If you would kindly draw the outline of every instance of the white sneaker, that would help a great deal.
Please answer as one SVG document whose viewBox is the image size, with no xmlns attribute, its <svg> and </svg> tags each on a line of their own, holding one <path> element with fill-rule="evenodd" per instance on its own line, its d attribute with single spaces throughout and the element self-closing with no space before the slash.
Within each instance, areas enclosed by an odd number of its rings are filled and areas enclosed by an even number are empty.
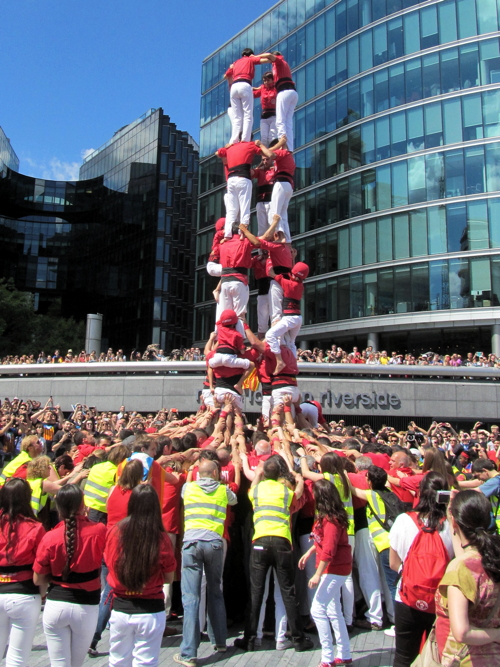
<svg viewBox="0 0 500 667">
<path fill-rule="evenodd" d="M 276 644 L 276 650 L 281 651 L 289 649 L 294 647 L 294 646 L 293 642 L 288 639 L 283 639 L 285 640 L 279 641 Z"/>
<path fill-rule="evenodd" d="M 386 636 L 392 637 L 395 637 L 395 627 L 393 624 L 391 627 L 383 631 Z"/>
</svg>

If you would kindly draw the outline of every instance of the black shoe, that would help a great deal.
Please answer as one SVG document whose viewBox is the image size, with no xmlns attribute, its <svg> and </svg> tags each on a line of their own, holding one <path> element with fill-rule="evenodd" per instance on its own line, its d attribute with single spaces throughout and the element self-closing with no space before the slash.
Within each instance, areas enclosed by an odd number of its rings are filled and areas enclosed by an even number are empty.
<svg viewBox="0 0 500 667">
<path fill-rule="evenodd" d="M 99 652 L 95 649 L 97 648 L 90 647 L 88 650 L 88 656 L 94 658 L 99 656 Z"/>
<path fill-rule="evenodd" d="M 313 641 L 309 638 L 308 637 L 304 637 L 303 639 L 297 642 L 294 642 L 294 647 L 296 652 L 301 652 L 306 651 L 311 649 L 315 646 L 314 645 Z"/>
<path fill-rule="evenodd" d="M 355 630 L 354 626 L 352 624 L 350 625 L 346 625 L 346 626 L 348 633 L 349 636 L 353 634 Z"/>
<path fill-rule="evenodd" d="M 234 640 L 233 646 L 237 648 L 239 648 L 245 651 L 254 651 L 255 645 L 255 640 L 253 639 L 248 639 L 244 637 L 242 638 L 238 638 Z"/>
</svg>

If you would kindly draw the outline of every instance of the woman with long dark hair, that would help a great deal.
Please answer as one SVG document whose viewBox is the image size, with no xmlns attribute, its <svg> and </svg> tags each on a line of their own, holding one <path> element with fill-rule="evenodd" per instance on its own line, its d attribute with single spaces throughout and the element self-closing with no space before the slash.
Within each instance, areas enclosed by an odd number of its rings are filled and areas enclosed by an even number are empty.
<svg viewBox="0 0 500 667">
<path fill-rule="evenodd" d="M 446 504 L 436 502 L 436 492 L 448 489 L 446 477 L 436 472 L 428 472 L 422 479 L 419 492 L 419 501 L 413 512 L 399 515 L 396 519 L 389 533 L 390 547 L 389 561 L 392 570 L 399 571 L 406 558 L 412 556 L 410 549 L 421 528 L 427 534 L 436 533 L 441 540 L 436 543 L 435 558 L 437 563 L 441 551 L 442 575 L 449 560 L 453 558 L 454 552 L 449 525 L 446 519 Z M 423 636 L 428 635 L 435 621 L 435 614 L 431 604 L 426 610 L 422 603 L 418 609 L 408 605 L 401 596 L 401 586 L 405 584 L 403 568 L 403 578 L 399 580 L 394 604 L 396 649 L 394 667 L 409 667 L 418 655 Z M 431 594 L 434 596 L 435 588 Z"/>
<path fill-rule="evenodd" d="M 166 621 L 163 584 L 173 582 L 176 563 L 170 540 L 163 526 L 158 495 L 151 485 L 139 485 L 133 489 L 128 504 L 128 516 L 113 527 L 108 536 L 104 558 L 109 567 L 108 582 L 113 589 L 114 599 L 110 622 L 110 666 L 145 665 L 157 667 L 161 643 Z"/>
<path fill-rule="evenodd" d="M 351 489 L 342 458 L 336 452 L 328 452 L 322 456 L 320 462 L 321 474 L 309 471 L 305 459 L 301 459 L 301 472 L 305 479 L 309 479 L 317 481 L 323 478 L 335 485 L 348 516 L 348 524 L 347 529 L 349 542 L 352 552 L 354 552 L 355 537 L 354 522 L 354 513 Z M 354 586 L 352 572 L 345 580 L 342 589 L 342 601 L 346 623 L 350 630 L 352 629 L 354 605 Z"/>
<path fill-rule="evenodd" d="M 336 486 L 325 479 L 321 479 L 314 484 L 314 494 L 317 516 L 312 533 L 315 543 L 300 559 L 298 568 L 303 569 L 312 552 L 316 552 L 316 571 L 308 585 L 316 590 L 311 607 L 311 615 L 317 627 L 322 650 L 321 667 L 350 664 L 352 660 L 350 651 L 348 630 L 342 610 L 341 591 L 346 579 L 352 573 L 352 552 L 347 533 L 349 519 Z M 333 626 L 337 647 L 337 656 L 335 659 L 331 632 Z"/>
<path fill-rule="evenodd" d="M 454 536 L 456 557 L 450 562 L 439 586 L 436 601 L 437 622 L 436 627 L 436 638 L 441 664 L 448 665 L 458 654 L 461 667 L 499 667 L 500 660 L 500 536 L 489 532 L 491 520 L 491 503 L 482 493 L 472 490 L 459 491 L 452 499 L 449 508 L 449 518 Z"/>
<path fill-rule="evenodd" d="M 39 545 L 34 566 L 34 580 L 43 592 L 48 591 L 43 617 L 43 624 L 50 660 L 52 667 L 81 667 L 86 655 L 97 623 L 100 595 L 100 572 L 106 536 L 106 526 L 91 521 L 86 517 L 82 491 L 78 485 L 70 484 L 61 488 L 56 497 L 56 505 L 61 521 L 55 528 L 46 534 Z"/>
<path fill-rule="evenodd" d="M 30 504 L 31 494 L 30 486 L 25 480 L 18 478 L 10 478 L 0 490 L 0 656 L 4 655 L 7 644 L 6 667 L 24 667 L 29 657 L 35 633 L 41 606 L 41 598 L 39 589 L 33 582 L 33 564 L 38 546 L 45 533 L 44 527 L 36 519 Z"/>
</svg>

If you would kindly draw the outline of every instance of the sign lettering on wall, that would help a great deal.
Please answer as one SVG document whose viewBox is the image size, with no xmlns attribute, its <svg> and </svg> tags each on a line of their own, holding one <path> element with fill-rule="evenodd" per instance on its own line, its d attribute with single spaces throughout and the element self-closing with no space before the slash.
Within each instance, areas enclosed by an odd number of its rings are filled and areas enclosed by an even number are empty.
<svg viewBox="0 0 500 667">
<path fill-rule="evenodd" d="M 329 390 L 320 394 L 319 402 L 323 408 L 335 408 L 339 409 L 343 407 L 350 410 L 362 408 L 366 409 L 397 410 L 401 410 L 401 400 L 397 395 L 388 392 L 378 393 L 374 391 L 367 393 L 360 393 L 342 392 L 337 394 Z M 246 402 L 251 406 L 255 405 L 260 407 L 262 404 L 262 395 L 261 391 L 253 391 L 245 390 Z M 315 401 L 313 393 L 307 391 L 302 393 L 302 401 Z M 202 392 L 198 390 L 197 399 L 199 405 Z"/>
</svg>

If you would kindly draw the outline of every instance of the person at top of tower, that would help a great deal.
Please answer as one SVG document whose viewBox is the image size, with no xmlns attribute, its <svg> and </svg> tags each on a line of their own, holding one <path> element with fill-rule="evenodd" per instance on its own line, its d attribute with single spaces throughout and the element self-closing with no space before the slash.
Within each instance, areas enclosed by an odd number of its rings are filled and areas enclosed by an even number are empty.
<svg viewBox="0 0 500 667">
<path fill-rule="evenodd" d="M 260 63 L 261 59 L 259 55 L 255 56 L 253 50 L 249 48 L 245 48 L 242 52 L 242 57 L 237 60 L 229 67 L 223 78 L 232 78 L 232 82 L 230 86 L 230 95 L 232 114 L 232 133 L 230 141 L 231 145 L 240 141 L 246 142 L 250 142 L 253 123 L 253 96 L 252 83 L 255 73 L 255 65 Z"/>
</svg>

